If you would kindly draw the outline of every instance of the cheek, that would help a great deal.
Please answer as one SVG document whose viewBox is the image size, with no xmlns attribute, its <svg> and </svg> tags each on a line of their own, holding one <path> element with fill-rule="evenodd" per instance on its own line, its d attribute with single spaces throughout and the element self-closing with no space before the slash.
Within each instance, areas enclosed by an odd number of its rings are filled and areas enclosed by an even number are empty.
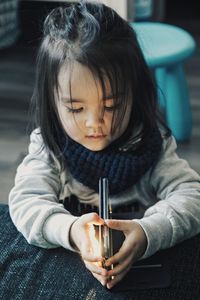
<svg viewBox="0 0 200 300">
<path fill-rule="evenodd" d="M 108 113 L 106 113 L 105 111 L 104 116 L 104 123 L 106 127 L 108 133 L 109 132 L 111 131 L 112 120 L 113 114 L 111 113 L 106 112 Z"/>
<path fill-rule="evenodd" d="M 78 138 L 80 134 L 81 130 L 81 127 L 79 126 L 81 122 L 78 121 L 75 115 L 67 113 L 62 111 L 59 115 L 60 117 L 61 122 L 64 129 L 68 136 L 76 140 L 76 136 Z"/>
<path fill-rule="evenodd" d="M 72 131 L 74 126 L 73 125 L 73 120 L 70 119 L 72 119 L 64 109 L 59 109 L 58 111 L 60 120 L 62 125 L 66 132 L 71 131 Z"/>
<path fill-rule="evenodd" d="M 66 132 L 69 136 L 73 135 L 75 132 L 76 131 L 74 126 L 68 121 L 69 122 L 65 121 L 67 122 L 64 122 L 63 126 Z"/>
<path fill-rule="evenodd" d="M 63 123 L 63 120 L 62 122 L 63 126 L 68 135 L 76 135 L 74 134 L 78 131 L 77 130 L 78 127 L 73 118 L 68 118 L 66 117 Z"/>
</svg>

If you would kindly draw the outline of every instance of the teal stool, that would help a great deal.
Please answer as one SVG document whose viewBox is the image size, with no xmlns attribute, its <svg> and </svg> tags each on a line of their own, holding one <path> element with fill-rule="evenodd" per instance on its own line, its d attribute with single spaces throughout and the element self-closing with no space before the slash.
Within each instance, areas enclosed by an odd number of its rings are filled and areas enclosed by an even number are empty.
<svg viewBox="0 0 200 300">
<path fill-rule="evenodd" d="M 144 56 L 150 68 L 154 71 L 156 80 L 158 87 L 158 93 L 160 105 L 165 113 L 166 121 L 177 141 L 186 141 L 190 139 L 192 130 L 192 115 L 187 84 L 183 67 L 183 62 L 193 54 L 196 46 L 194 39 L 189 33 L 182 29 L 168 24 L 148 22 L 130 23 L 136 32 L 140 46 L 141 46 Z"/>
</svg>

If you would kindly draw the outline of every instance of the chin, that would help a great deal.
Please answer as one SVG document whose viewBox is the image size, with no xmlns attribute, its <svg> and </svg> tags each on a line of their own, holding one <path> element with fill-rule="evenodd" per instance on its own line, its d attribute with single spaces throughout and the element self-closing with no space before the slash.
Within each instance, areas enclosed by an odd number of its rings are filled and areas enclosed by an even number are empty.
<svg viewBox="0 0 200 300">
<path fill-rule="evenodd" d="M 103 145 L 83 145 L 84 147 L 91 151 L 98 152 L 96 151 L 101 151 L 107 147 L 109 145 L 107 144 Z"/>
<path fill-rule="evenodd" d="M 84 147 L 86 148 L 91 151 L 92 151 L 96 152 L 101 151 L 106 148 L 106 146 L 104 147 L 91 147 L 87 146 L 89 147 L 85 146 Z"/>
</svg>

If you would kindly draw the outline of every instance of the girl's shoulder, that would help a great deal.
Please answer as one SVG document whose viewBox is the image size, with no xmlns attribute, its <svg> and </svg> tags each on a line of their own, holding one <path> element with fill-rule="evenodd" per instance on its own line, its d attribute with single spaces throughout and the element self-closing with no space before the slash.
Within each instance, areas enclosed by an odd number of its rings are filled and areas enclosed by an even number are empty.
<svg viewBox="0 0 200 300">
<path fill-rule="evenodd" d="M 162 139 L 162 152 L 171 151 L 176 151 L 177 147 L 177 145 L 176 141 L 174 137 L 171 133 L 164 131 L 166 130 L 160 129 L 160 131 Z"/>
<path fill-rule="evenodd" d="M 45 147 L 45 144 L 43 140 L 41 132 L 39 128 L 37 128 L 33 130 L 30 135 L 30 140 L 29 149 L 29 154 L 43 156 L 47 158 L 49 155 L 47 147 Z"/>
<path fill-rule="evenodd" d="M 30 156 L 36 157 L 41 160 L 45 161 L 49 164 L 51 164 L 55 166 L 60 170 L 61 170 L 61 162 L 54 154 L 54 153 L 47 148 L 43 140 L 40 128 L 37 128 L 33 130 L 30 135 L 30 142 L 28 151 Z"/>
</svg>

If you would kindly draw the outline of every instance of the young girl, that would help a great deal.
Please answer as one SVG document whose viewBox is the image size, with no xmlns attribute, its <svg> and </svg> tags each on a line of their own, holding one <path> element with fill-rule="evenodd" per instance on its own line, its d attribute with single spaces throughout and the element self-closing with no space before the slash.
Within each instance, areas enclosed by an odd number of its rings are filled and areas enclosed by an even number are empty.
<svg viewBox="0 0 200 300">
<path fill-rule="evenodd" d="M 183 240 L 193 236 L 200 232 L 200 177 L 189 166 L 187 162 L 177 157 L 175 140 L 162 124 L 157 115 L 157 96 L 155 84 L 140 49 L 133 29 L 110 8 L 105 5 L 81 2 L 54 9 L 44 22 L 44 35 L 38 55 L 36 83 L 33 97 L 36 115 L 36 128 L 32 133 L 30 139 L 29 153 L 18 168 L 14 188 L 10 191 L 9 202 L 10 214 L 14 223 L 30 244 L 45 248 L 63 247 L 80 253 L 87 269 L 104 285 L 111 288 L 122 279 L 136 260 L 150 256 L 159 250 L 170 247 Z M 106 267 L 114 264 L 114 268 L 110 270 L 101 266 L 102 257 L 92 253 L 88 229 L 91 224 L 106 224 L 112 229 L 116 229 L 124 233 L 125 239 L 119 251 L 106 261 Z M 109 183 L 110 197 L 114 211 L 132 211 L 137 204 L 144 214 L 141 219 L 119 220 L 103 220 L 98 215 L 98 183 L 100 177 L 108 177 Z"/>
</svg>

